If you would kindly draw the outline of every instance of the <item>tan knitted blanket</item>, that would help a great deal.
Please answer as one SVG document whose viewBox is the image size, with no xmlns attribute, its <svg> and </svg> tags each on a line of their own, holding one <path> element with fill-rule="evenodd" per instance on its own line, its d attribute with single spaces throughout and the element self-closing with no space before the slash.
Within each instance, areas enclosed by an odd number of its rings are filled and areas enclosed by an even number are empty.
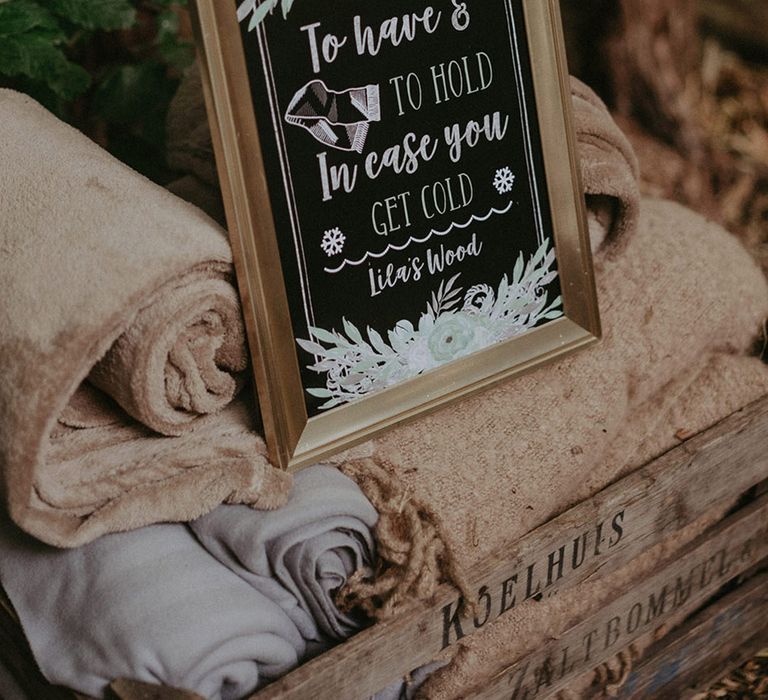
<svg viewBox="0 0 768 700">
<path fill-rule="evenodd" d="M 619 570 L 603 577 L 597 577 L 535 604 L 520 607 L 507 617 L 501 617 L 453 650 L 451 663 L 433 675 L 419 697 L 441 700 L 472 697 L 472 688 L 479 688 L 517 660 L 534 651 L 612 601 L 620 591 L 625 591 L 651 574 L 663 562 L 670 562 L 684 546 L 725 517 L 737 499 L 731 499 L 713 508 L 697 521 L 667 539 Z M 660 424 L 650 432 L 631 460 L 633 466 L 644 464 L 678 444 L 674 432 L 698 433 L 750 402 L 768 394 L 768 373 L 762 364 L 752 358 L 723 356 L 713 360 L 692 385 L 660 418 Z M 683 621 L 680 615 L 669 619 L 663 629 L 633 643 L 631 653 L 621 654 L 595 677 L 591 673 L 569 684 L 567 692 L 562 693 L 563 700 L 602 697 L 609 678 L 616 682 L 627 675 L 633 664 L 654 641 Z"/>
<path fill-rule="evenodd" d="M 356 478 L 382 512 L 378 533 L 381 554 L 391 565 L 375 583 L 361 581 L 347 594 L 383 618 L 396 612 L 401 601 L 413 597 L 428 598 L 441 578 L 462 584 L 463 572 L 563 511 L 679 443 L 680 436 L 699 433 L 744 406 L 768 394 L 768 369 L 750 351 L 768 311 L 768 290 L 764 278 L 743 248 L 721 228 L 674 204 L 655 200 L 639 201 L 634 153 L 590 89 L 574 81 L 573 92 L 579 148 L 597 270 L 605 337 L 597 349 L 566 360 L 384 436 L 346 455 L 341 468 Z M 729 511 L 730 501 L 605 580 L 586 584 L 497 620 L 450 651 L 454 659 L 430 678 L 420 695 L 441 700 L 469 696 L 507 666 L 609 601 L 626 585 L 653 570 Z M 199 124 L 200 90 L 194 74 L 185 84 L 171 113 L 172 164 L 215 186 L 215 174 L 210 168 L 210 137 Z M 649 639 L 636 642 L 638 653 Z"/>
<path fill-rule="evenodd" d="M 563 511 L 679 443 L 679 436 L 700 432 L 736 410 L 768 394 L 768 369 L 749 352 L 768 311 L 768 291 L 762 275 L 742 247 L 723 230 L 675 204 L 649 200 L 639 203 L 635 155 L 597 96 L 576 80 L 571 87 L 606 337 L 598 348 L 495 389 L 383 437 L 346 455 L 340 467 L 357 479 L 382 513 L 378 533 L 381 554 L 391 565 L 375 583 L 361 581 L 346 593 L 382 618 L 397 611 L 400 602 L 413 597 L 428 598 L 441 578 L 462 583 L 463 572 Z M 611 599 L 622 586 L 649 571 L 721 517 L 731 504 L 727 504 L 602 583 L 582 587 L 493 623 L 461 645 L 451 664 L 435 674 L 422 692 L 429 698 L 472 697 L 472 690 L 525 653 Z M 172 164 L 214 186 L 209 132 L 199 124 L 202 91 L 194 74 L 181 89 L 170 118 Z"/>
<path fill-rule="evenodd" d="M 391 551 L 395 566 L 373 585 L 362 582 L 351 598 L 375 602 L 369 609 L 382 617 L 397 611 L 399 604 L 414 596 L 428 598 L 442 576 L 462 585 L 462 573 L 575 504 L 581 502 L 674 444 L 679 430 L 698 431 L 768 393 L 768 367 L 748 356 L 768 314 L 768 286 L 762 273 L 740 243 L 716 225 L 673 203 L 645 200 L 637 229 L 629 234 L 621 255 L 610 256 L 610 246 L 597 257 L 597 274 L 605 336 L 596 349 L 571 357 L 385 435 L 348 455 L 342 468 L 357 479 L 384 514 L 378 527 L 382 553 Z M 685 410 L 685 425 L 668 422 L 680 418 L 681 405 Z M 696 391 L 701 400 L 685 400 L 690 391 Z"/>
</svg>

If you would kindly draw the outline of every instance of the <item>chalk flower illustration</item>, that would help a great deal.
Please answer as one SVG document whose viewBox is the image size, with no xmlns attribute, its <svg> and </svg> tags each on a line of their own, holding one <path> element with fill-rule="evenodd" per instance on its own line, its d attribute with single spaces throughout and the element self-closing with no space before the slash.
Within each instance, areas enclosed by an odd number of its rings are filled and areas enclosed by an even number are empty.
<svg viewBox="0 0 768 700">
<path fill-rule="evenodd" d="M 507 194 L 512 191 L 516 178 L 515 176 L 509 167 L 505 167 L 497 170 L 494 179 L 493 184 L 497 191 L 500 195 Z"/>
<path fill-rule="evenodd" d="M 338 227 L 325 231 L 321 244 L 321 247 L 328 257 L 336 256 L 342 252 L 346 241 L 346 237 Z"/>
<path fill-rule="evenodd" d="M 550 302 L 547 288 L 558 276 L 555 266 L 555 253 L 546 240 L 526 264 L 523 254 L 518 257 L 510 278 L 506 274 L 496 288 L 484 284 L 473 287 L 464 294 L 456 285 L 460 274 L 442 282 L 416 325 L 406 320 L 399 321 L 384 337 L 375 329 L 368 327 L 365 336 L 355 325 L 344 319 L 342 332 L 310 327 L 311 340 L 297 339 L 298 345 L 316 359 L 309 369 L 325 377 L 325 387 L 307 389 L 309 394 L 326 402 L 320 408 L 325 410 L 354 401 L 521 334 L 545 321 L 562 317 L 562 300 L 559 296 Z"/>
</svg>

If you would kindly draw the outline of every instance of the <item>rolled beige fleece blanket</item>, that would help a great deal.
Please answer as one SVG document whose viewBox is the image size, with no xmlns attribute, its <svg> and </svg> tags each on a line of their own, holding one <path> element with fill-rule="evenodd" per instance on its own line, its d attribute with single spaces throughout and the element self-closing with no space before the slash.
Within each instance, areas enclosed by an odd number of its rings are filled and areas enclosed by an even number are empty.
<svg viewBox="0 0 768 700">
<path fill-rule="evenodd" d="M 241 406 L 221 413 L 237 394 L 247 362 L 242 324 L 226 234 L 202 213 L 137 175 L 27 97 L 4 89 L 0 93 L 0 193 L 3 211 L 0 225 L 0 475 L 4 496 L 14 521 L 33 535 L 56 546 L 76 546 L 109 532 L 171 520 L 191 520 L 227 500 L 270 509 L 285 502 L 291 478 L 269 467 L 262 442 L 249 430 L 252 420 Z M 180 436 L 170 441 L 158 435 Z"/>
<path fill-rule="evenodd" d="M 639 163 L 629 142 L 611 117 L 605 104 L 590 88 L 575 78 L 571 78 L 571 89 L 575 130 L 577 135 L 582 181 L 588 207 L 587 212 L 593 254 L 597 254 L 604 245 L 620 241 L 635 227 L 639 213 L 639 196 L 638 191 Z M 612 254 L 619 254 L 620 246 L 613 246 Z"/>
<path fill-rule="evenodd" d="M 158 433 L 175 436 L 191 430 L 198 417 L 219 412 L 233 400 L 248 362 L 238 295 L 226 271 L 210 268 L 191 272 L 169 286 L 147 307 L 139 310 L 128 327 L 89 374 L 89 381 L 113 397 L 127 413 Z"/>
</svg>

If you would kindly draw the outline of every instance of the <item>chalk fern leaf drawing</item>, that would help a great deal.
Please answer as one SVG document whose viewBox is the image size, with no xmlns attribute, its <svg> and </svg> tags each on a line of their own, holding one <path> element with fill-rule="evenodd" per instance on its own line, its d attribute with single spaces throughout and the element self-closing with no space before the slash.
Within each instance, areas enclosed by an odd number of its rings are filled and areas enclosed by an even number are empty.
<svg viewBox="0 0 768 700">
<path fill-rule="evenodd" d="M 271 13 L 279 6 L 282 10 L 283 18 L 287 18 L 288 14 L 293 6 L 294 0 L 246 0 L 239 5 L 237 12 L 237 16 L 240 23 L 250 16 L 248 31 L 252 31 Z"/>
<path fill-rule="evenodd" d="M 485 284 L 474 286 L 466 292 L 456 286 L 460 274 L 442 282 L 416 325 L 406 320 L 399 321 L 384 337 L 377 330 L 368 327 L 365 336 L 355 325 L 343 319 L 343 333 L 310 327 L 311 340 L 297 339 L 299 346 L 314 357 L 316 362 L 307 368 L 326 377 L 326 387 L 307 389 L 309 395 L 326 400 L 321 409 L 326 410 L 351 402 L 528 331 L 544 321 L 560 318 L 563 314 L 561 296 L 549 302 L 547 286 L 556 279 L 555 254 L 547 240 L 526 264 L 522 252 L 517 260 L 510 279 L 506 274 L 495 289 Z"/>
</svg>

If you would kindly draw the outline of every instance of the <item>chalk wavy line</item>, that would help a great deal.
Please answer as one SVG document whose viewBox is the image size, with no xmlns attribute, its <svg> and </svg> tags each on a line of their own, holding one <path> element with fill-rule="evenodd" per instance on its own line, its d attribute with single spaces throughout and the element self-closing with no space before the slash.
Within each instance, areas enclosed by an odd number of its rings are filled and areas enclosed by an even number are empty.
<svg viewBox="0 0 768 700">
<path fill-rule="evenodd" d="M 410 237 L 405 243 L 401 245 L 389 244 L 382 252 L 378 253 L 367 252 L 363 257 L 356 261 L 350 260 L 344 260 L 338 267 L 331 269 L 326 267 L 324 271 L 330 274 L 335 274 L 339 272 L 348 265 L 353 266 L 359 266 L 371 258 L 379 259 L 394 251 L 400 252 L 414 243 L 422 244 L 428 241 L 434 236 L 444 237 L 451 233 L 454 229 L 465 229 L 474 223 L 481 223 L 486 221 L 495 215 L 503 215 L 509 212 L 516 203 L 512 199 L 504 210 L 493 208 L 484 216 L 473 215 L 463 224 L 454 222 L 448 228 L 443 231 L 433 229 L 423 238 Z"/>
</svg>

